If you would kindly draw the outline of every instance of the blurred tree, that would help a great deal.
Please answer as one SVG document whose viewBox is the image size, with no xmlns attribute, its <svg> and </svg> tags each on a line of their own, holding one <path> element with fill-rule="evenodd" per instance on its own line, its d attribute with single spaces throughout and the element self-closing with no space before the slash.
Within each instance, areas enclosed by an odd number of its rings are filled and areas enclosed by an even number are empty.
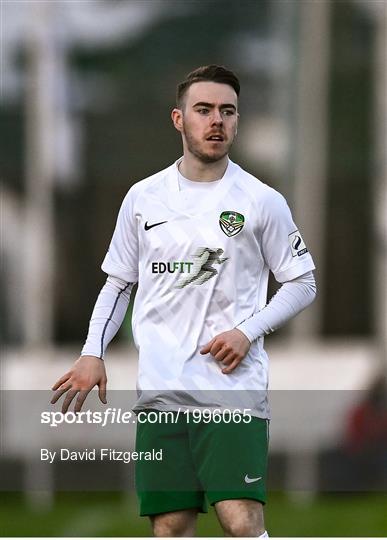
<svg viewBox="0 0 387 540">
<path fill-rule="evenodd" d="M 374 36 L 372 22 L 352 2 L 342 1 L 333 4 L 330 109 L 330 118 L 327 215 L 326 254 L 326 282 L 324 318 L 324 330 L 326 334 L 353 334 L 366 335 L 373 331 L 372 311 L 372 252 L 374 248 L 372 235 L 374 220 L 371 196 L 373 171 L 371 166 L 372 154 L 372 71 L 373 40 Z"/>
</svg>

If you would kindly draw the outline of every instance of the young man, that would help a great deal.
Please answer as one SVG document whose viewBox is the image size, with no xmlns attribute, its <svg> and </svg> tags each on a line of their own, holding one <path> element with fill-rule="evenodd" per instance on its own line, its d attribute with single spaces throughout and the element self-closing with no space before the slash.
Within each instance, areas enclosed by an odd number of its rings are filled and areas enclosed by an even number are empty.
<svg viewBox="0 0 387 540">
<path fill-rule="evenodd" d="M 226 535 L 235 536 L 267 536 L 263 518 L 268 433 L 267 380 L 267 359 L 262 338 L 305 308 L 315 297 L 314 265 L 283 197 L 232 162 L 227 156 L 237 132 L 239 81 L 232 72 L 214 64 L 196 69 L 177 88 L 177 107 L 172 111 L 172 122 L 183 138 L 183 157 L 166 169 L 134 185 L 123 202 L 109 249 L 102 266 L 108 277 L 95 306 L 86 343 L 73 368 L 54 384 L 54 403 L 64 393 L 63 412 L 76 397 L 75 410 L 80 410 L 89 391 L 98 384 L 100 400 L 106 404 L 106 377 L 103 356 L 106 348 L 122 322 L 133 284 L 138 282 L 133 317 L 134 338 L 139 351 L 138 399 L 135 408 L 139 415 L 136 446 L 139 451 L 163 448 L 162 463 L 139 462 L 135 473 L 142 515 L 150 515 L 155 536 L 193 536 L 198 511 L 205 511 L 205 497 L 213 505 Z M 282 286 L 267 306 L 266 301 L 269 269 Z M 174 411 L 173 421 L 146 422 L 148 412 Z"/>
</svg>

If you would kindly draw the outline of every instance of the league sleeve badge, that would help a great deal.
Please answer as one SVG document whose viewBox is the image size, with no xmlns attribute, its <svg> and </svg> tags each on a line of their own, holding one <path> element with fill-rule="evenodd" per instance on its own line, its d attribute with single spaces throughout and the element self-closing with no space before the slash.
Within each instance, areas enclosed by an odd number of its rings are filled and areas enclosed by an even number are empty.
<svg viewBox="0 0 387 540">
<path fill-rule="evenodd" d="M 289 234 L 289 242 L 292 254 L 293 257 L 298 256 L 300 256 L 308 252 L 308 251 L 300 233 L 298 230 L 297 230 Z"/>
</svg>

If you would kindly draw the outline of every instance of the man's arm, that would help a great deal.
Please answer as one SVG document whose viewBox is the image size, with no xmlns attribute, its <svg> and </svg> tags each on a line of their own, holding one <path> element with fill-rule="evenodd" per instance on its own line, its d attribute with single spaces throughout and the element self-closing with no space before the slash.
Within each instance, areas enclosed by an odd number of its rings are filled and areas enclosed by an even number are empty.
<svg viewBox="0 0 387 540">
<path fill-rule="evenodd" d="M 201 354 L 211 353 L 217 361 L 223 362 L 224 367 L 221 372 L 228 375 L 235 369 L 247 354 L 253 341 L 272 332 L 280 327 L 307 307 L 314 299 L 316 295 L 316 285 L 313 272 L 311 271 L 295 279 L 284 283 L 264 308 L 240 324 L 234 329 L 217 335 L 200 350 Z"/>
<path fill-rule="evenodd" d="M 74 364 L 71 370 L 61 377 L 52 388 L 55 393 L 50 403 L 55 404 L 64 393 L 66 395 L 62 405 L 62 412 L 65 413 L 76 396 L 74 411 L 79 412 L 89 392 L 97 385 L 99 389 L 99 397 L 102 403 L 106 403 L 106 388 L 107 378 L 103 359 L 106 348 L 116 334 L 122 323 L 127 309 L 133 284 L 114 277 L 109 276 L 99 295 L 91 317 L 87 339 L 80 356 Z"/>
<path fill-rule="evenodd" d="M 250 342 L 254 341 L 258 338 L 270 334 L 283 325 L 302 311 L 313 302 L 316 296 L 316 284 L 313 272 L 310 271 L 299 277 L 284 283 L 263 309 L 244 321 L 236 327 L 246 335 Z"/>
</svg>

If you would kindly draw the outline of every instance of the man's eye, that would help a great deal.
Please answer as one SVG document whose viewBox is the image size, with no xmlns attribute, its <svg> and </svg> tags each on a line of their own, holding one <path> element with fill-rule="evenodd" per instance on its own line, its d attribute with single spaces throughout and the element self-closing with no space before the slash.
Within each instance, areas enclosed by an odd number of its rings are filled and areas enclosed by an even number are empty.
<svg viewBox="0 0 387 540">
<path fill-rule="evenodd" d="M 208 114 L 209 110 L 205 108 L 202 108 L 197 111 L 201 114 Z"/>
<path fill-rule="evenodd" d="M 231 110 L 224 110 L 223 113 L 225 116 L 230 116 L 234 115 L 234 111 L 230 109 Z"/>
</svg>

